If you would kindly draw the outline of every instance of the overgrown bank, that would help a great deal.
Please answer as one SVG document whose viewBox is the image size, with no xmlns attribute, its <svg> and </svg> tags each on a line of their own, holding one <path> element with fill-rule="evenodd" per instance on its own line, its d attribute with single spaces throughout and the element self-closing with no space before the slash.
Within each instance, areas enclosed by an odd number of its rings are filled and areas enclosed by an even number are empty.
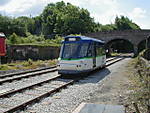
<svg viewBox="0 0 150 113">
<path fill-rule="evenodd" d="M 142 57 L 146 58 L 144 59 L 150 60 L 150 48 L 146 49 L 145 49 L 142 54 Z"/>
<path fill-rule="evenodd" d="M 132 65 L 134 69 L 132 70 L 134 70 L 132 74 L 130 74 L 130 78 L 133 84 L 132 91 L 133 89 L 133 93 L 130 95 L 129 99 L 130 103 L 129 108 L 131 110 L 131 112 L 133 107 L 135 112 L 136 110 L 136 113 L 150 113 L 150 66 L 147 62 L 146 64 L 145 58 L 144 60 L 143 58 L 139 56 L 138 58 L 137 56 L 137 58 L 133 60 Z M 132 108 L 131 106 L 132 103 Z"/>
<path fill-rule="evenodd" d="M 18 62 L 16 62 L 5 64 L 0 65 L 0 74 L 8 73 L 20 71 L 31 69 L 33 69 L 47 67 L 56 65 L 57 61 L 56 59 L 52 60 L 46 60 L 44 61 L 40 60 L 36 61 L 32 61 L 30 58 L 28 61 Z"/>
</svg>

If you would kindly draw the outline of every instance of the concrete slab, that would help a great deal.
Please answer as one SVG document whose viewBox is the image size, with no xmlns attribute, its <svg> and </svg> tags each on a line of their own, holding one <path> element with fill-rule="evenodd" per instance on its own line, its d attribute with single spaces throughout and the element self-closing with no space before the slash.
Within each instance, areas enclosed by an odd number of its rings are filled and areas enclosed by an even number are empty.
<svg viewBox="0 0 150 113">
<path fill-rule="evenodd" d="M 82 103 L 71 113 L 125 113 L 125 109 L 123 105 L 109 105 L 101 104 L 87 103 Z"/>
</svg>

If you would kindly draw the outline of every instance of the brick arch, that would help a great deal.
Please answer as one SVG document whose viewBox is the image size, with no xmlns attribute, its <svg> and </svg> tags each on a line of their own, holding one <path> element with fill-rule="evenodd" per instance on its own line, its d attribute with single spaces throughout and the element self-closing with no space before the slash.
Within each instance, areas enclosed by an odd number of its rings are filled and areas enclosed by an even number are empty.
<svg viewBox="0 0 150 113">
<path fill-rule="evenodd" d="M 111 40 L 116 39 L 122 39 L 130 41 L 134 46 L 134 52 L 136 56 L 138 52 L 138 45 L 141 41 L 146 39 L 150 34 L 150 30 L 127 30 L 121 31 L 115 30 L 117 31 L 111 31 L 101 32 L 89 33 L 84 35 L 87 36 L 102 40 L 106 42 L 106 43 Z"/>
<path fill-rule="evenodd" d="M 111 38 L 110 40 L 105 41 L 106 44 L 111 42 L 114 41 L 120 40 L 124 40 L 132 44 L 133 45 L 135 44 L 131 41 L 133 40 L 130 40 L 122 38 L 118 38 L 114 37 L 115 38 Z"/>
<path fill-rule="evenodd" d="M 106 43 L 105 46 L 109 53 L 111 53 L 110 50 L 111 52 L 111 47 L 113 43 L 114 42 L 123 40 L 124 41 L 129 42 L 127 43 L 131 44 L 132 50 L 129 52 L 133 52 L 134 50 L 134 46 L 132 42 L 130 40 L 121 38 L 116 38 L 109 40 L 106 42 L 104 43 Z"/>
<path fill-rule="evenodd" d="M 137 46 L 138 46 L 138 50 L 140 53 L 140 51 L 141 46 L 140 48 L 141 44 L 144 44 L 144 48 L 143 49 L 146 47 L 146 43 L 147 43 L 147 47 L 150 48 L 150 34 L 147 38 L 140 41 Z"/>
<path fill-rule="evenodd" d="M 146 41 L 150 42 L 150 35 L 148 35 L 148 36 L 139 42 L 138 45 L 142 42 L 148 40 Z"/>
</svg>

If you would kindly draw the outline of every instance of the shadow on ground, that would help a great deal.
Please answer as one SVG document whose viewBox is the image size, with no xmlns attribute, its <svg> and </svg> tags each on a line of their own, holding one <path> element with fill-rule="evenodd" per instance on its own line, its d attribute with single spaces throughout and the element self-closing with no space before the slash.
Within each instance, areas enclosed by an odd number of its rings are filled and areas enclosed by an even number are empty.
<svg viewBox="0 0 150 113">
<path fill-rule="evenodd" d="M 98 83 L 99 82 L 111 73 L 109 69 L 107 68 L 102 68 L 104 69 L 99 69 L 95 71 L 88 74 L 84 75 L 84 77 L 82 77 L 77 81 L 80 81 L 76 83 L 78 84 L 82 84 L 91 83 Z"/>
</svg>

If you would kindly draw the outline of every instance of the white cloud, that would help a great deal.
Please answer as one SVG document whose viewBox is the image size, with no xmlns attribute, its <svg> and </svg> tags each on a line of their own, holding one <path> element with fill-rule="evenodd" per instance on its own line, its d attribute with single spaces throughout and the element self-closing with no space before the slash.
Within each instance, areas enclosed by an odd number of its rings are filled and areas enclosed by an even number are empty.
<svg viewBox="0 0 150 113">
<path fill-rule="evenodd" d="M 131 12 L 130 14 L 129 12 L 129 16 L 133 18 L 145 18 L 146 16 L 146 10 L 139 8 L 134 8 Z"/>
<path fill-rule="evenodd" d="M 118 0 L 66 0 L 64 1 L 70 2 L 81 7 L 88 9 L 92 17 L 94 17 L 94 19 L 98 22 L 99 22 L 103 24 L 109 24 L 111 21 L 112 23 L 117 14 L 119 14 L 119 10 L 118 9 L 119 5 Z"/>
<path fill-rule="evenodd" d="M 150 14 L 143 9 L 139 7 L 133 8 L 129 13 L 129 9 L 122 9 L 120 0 L 63 0 L 63 1 L 67 3 L 68 2 L 81 8 L 89 9 L 88 10 L 93 18 L 94 16 L 95 21 L 100 23 L 103 24 L 108 24 L 113 23 L 116 16 L 117 15 L 123 15 L 128 17 L 134 21 L 132 22 L 134 22 L 141 26 L 141 28 L 150 28 L 150 23 L 148 17 Z M 3 3 L 2 7 L 0 7 L 0 13 L 3 13 L 1 14 L 15 17 L 13 16 L 28 16 L 31 14 L 32 16 L 36 16 L 40 14 L 44 8 L 48 3 L 55 3 L 62 0 L 6 0 L 4 4 L 4 0 L 0 3 Z"/>
<path fill-rule="evenodd" d="M 60 0 L 12 0 L 7 4 L 6 4 L 2 7 L 0 7 L 0 11 L 3 12 L 4 12 L 9 15 L 16 16 L 16 15 L 21 16 L 21 14 L 23 14 L 28 10 L 32 9 L 37 10 L 32 7 L 37 7 L 38 12 L 40 8 L 40 11 L 44 10 L 43 9 L 47 4 L 48 3 L 52 2 L 56 2 Z M 30 12 L 32 12 L 31 10 Z M 34 10 L 33 12 L 35 12 Z"/>
<path fill-rule="evenodd" d="M 146 10 L 139 7 L 134 7 L 136 8 L 133 8 L 131 12 L 127 14 L 128 17 L 134 21 L 132 22 L 134 22 L 138 25 L 143 29 L 149 29 L 150 27 L 150 25 L 149 18 L 148 18 L 150 14 L 149 13 L 148 14 Z"/>
<path fill-rule="evenodd" d="M 118 8 L 117 10 L 118 5 L 117 0 L 64 0 L 65 2 L 69 2 L 73 4 L 73 5 L 80 6 L 80 8 L 85 8 L 89 10 L 91 14 L 91 16 L 95 18 L 96 21 L 101 23 L 103 24 L 107 24 L 111 22 L 116 15 L 117 13 L 118 15 Z M 2 7 L 0 7 L 0 12 L 2 12 L 2 11 L 9 15 L 14 16 L 16 16 L 29 15 L 27 16 L 31 15 L 26 13 L 32 13 L 33 16 L 40 14 L 43 9 L 47 4 L 52 2 L 54 3 L 60 1 L 62 0 L 59 0 L 26 0 L 11 0 L 10 2 Z M 36 10 L 35 7 L 37 8 L 37 11 L 34 10 Z M 38 14 L 33 14 L 33 13 L 37 13 Z"/>
</svg>

